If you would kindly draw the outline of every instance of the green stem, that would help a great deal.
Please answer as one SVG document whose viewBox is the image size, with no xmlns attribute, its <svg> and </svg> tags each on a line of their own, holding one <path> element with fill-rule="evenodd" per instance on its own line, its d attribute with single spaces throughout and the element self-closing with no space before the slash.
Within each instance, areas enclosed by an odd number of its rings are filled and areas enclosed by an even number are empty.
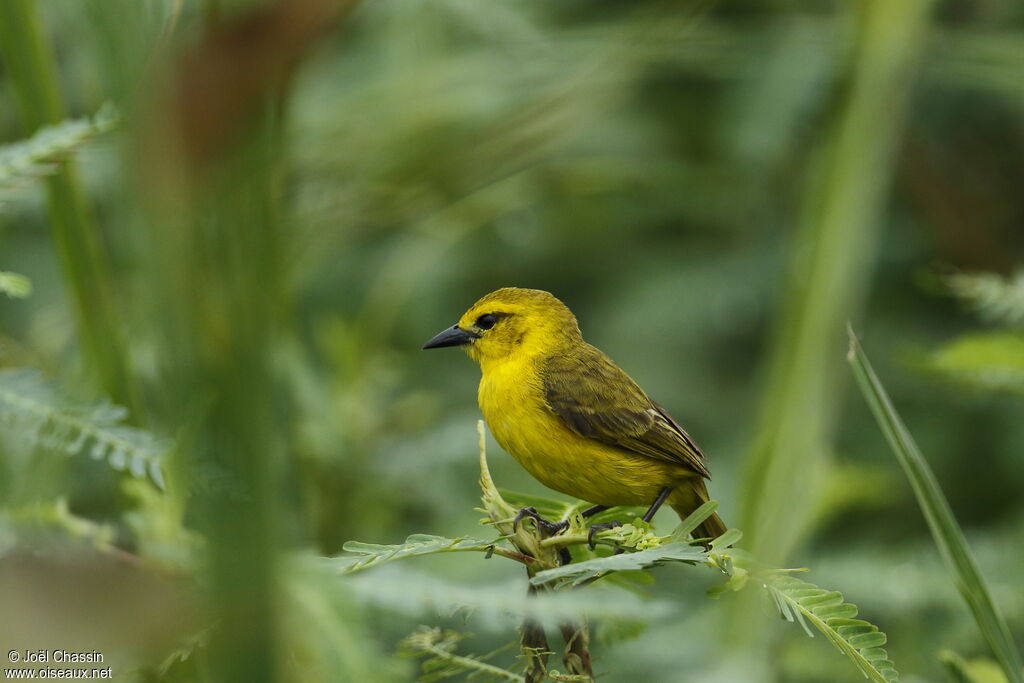
<svg viewBox="0 0 1024 683">
<path fill-rule="evenodd" d="M 590 538 L 588 534 L 561 534 L 561 535 L 550 537 L 539 541 L 539 546 L 545 548 L 554 548 L 567 547 L 575 545 L 586 545 L 590 543 Z M 614 542 L 602 538 L 600 532 L 594 536 L 595 544 L 600 545 L 602 544 L 617 547 Z"/>
<path fill-rule="evenodd" d="M 857 4 L 857 24 L 851 48 L 848 83 L 842 96 L 825 146 L 810 173 L 788 278 L 788 290 L 777 326 L 768 384 L 762 397 L 758 437 L 743 480 L 741 521 L 750 551 L 771 565 L 780 565 L 804 531 L 826 455 L 838 405 L 834 385 L 842 378 L 839 349 L 844 325 L 867 292 L 877 239 L 884 221 L 883 213 L 911 77 L 927 21 L 928 0 L 893 3 L 874 0 Z"/>
<path fill-rule="evenodd" d="M 73 162 L 67 159 L 56 173 L 46 178 L 47 205 L 52 235 L 58 258 L 69 292 L 76 322 L 89 367 L 95 370 L 99 384 L 113 401 L 131 407 L 136 406 L 129 378 L 127 349 L 120 334 L 112 301 L 110 268 L 100 247 L 99 231 L 92 217 Z M 7 0 L 0 15 L 0 54 L 19 109 L 23 129 L 29 134 L 43 126 L 58 123 L 66 117 L 61 99 L 55 59 L 44 38 L 34 0 Z"/>
<path fill-rule="evenodd" d="M 787 292 L 777 324 L 766 386 L 761 398 L 757 434 L 742 478 L 740 526 L 747 532 L 747 549 L 767 564 L 779 567 L 807 531 L 828 463 L 829 444 L 839 406 L 836 384 L 842 380 L 841 337 L 844 322 L 853 316 L 867 292 L 896 152 L 915 66 L 928 22 L 930 0 L 868 0 L 850 5 L 854 20 L 845 83 L 816 161 L 807 169 L 808 184 L 789 268 Z M 738 641 L 764 645 L 764 632 L 737 614 L 731 620 Z"/>
</svg>

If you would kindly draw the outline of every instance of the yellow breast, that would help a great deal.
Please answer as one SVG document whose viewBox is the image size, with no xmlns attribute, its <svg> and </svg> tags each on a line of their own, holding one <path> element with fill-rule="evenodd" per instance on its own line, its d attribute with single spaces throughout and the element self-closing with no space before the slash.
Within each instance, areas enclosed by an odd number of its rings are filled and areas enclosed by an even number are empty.
<svg viewBox="0 0 1024 683">
<path fill-rule="evenodd" d="M 559 436 L 552 418 L 556 417 L 546 410 L 540 378 L 531 360 L 522 362 L 512 361 L 489 367 L 483 373 L 478 392 L 479 405 L 490 430 L 501 446 L 514 457 L 535 477 L 540 478 L 544 470 L 545 451 L 549 450 L 550 440 Z"/>
<path fill-rule="evenodd" d="M 661 488 L 681 478 L 679 468 L 581 436 L 572 430 L 546 406 L 539 368 L 533 359 L 511 359 L 505 362 L 483 366 L 483 374 L 478 393 L 478 401 L 485 420 L 497 442 L 533 476 L 546 486 L 562 493 L 594 503 L 610 505 L 646 505 L 654 500 Z"/>
</svg>

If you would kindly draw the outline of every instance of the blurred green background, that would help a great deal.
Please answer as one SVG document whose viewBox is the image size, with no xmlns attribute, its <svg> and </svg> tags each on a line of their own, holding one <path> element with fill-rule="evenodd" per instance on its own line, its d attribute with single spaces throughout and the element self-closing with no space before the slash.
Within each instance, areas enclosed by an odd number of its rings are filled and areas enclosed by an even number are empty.
<svg viewBox="0 0 1024 683">
<path fill-rule="evenodd" d="M 6 0 L 0 12 L 0 164 L 0 369 L 0 566 L 0 646 L 100 649 L 121 680 L 414 680 L 418 664 L 395 656 L 395 644 L 422 622 L 476 633 L 464 648 L 481 654 L 516 639 L 515 624 L 481 610 L 436 610 L 446 589 L 518 590 L 519 567 L 474 556 L 426 558 L 360 583 L 326 573 L 312 557 L 338 554 L 347 539 L 399 544 L 410 533 L 486 535 L 478 524 L 476 367 L 458 351 L 421 353 L 419 347 L 487 291 L 510 285 L 550 290 L 574 309 L 586 338 L 611 356 L 692 433 L 709 457 L 722 518 L 747 533 L 743 545 L 781 566 L 810 566 L 809 580 L 840 590 L 889 635 L 889 652 L 907 681 L 945 681 L 937 651 L 987 657 L 985 645 L 940 561 L 908 485 L 847 373 L 845 324 L 851 322 L 948 495 L 1012 631 L 1024 634 L 1023 290 L 1024 227 L 1024 8 L 1015 1 L 590 2 L 126 0 Z M 861 675 L 825 643 L 737 599 L 707 600 L 710 572 L 664 567 L 649 590 L 675 607 L 657 619 L 595 622 L 595 668 L 606 681 L 857 681 Z M 490 463 L 499 486 L 549 495 L 492 442 Z M 127 408 L 123 417 L 101 407 L 105 399 Z M 666 534 L 674 522 L 669 510 L 656 519 Z"/>
</svg>

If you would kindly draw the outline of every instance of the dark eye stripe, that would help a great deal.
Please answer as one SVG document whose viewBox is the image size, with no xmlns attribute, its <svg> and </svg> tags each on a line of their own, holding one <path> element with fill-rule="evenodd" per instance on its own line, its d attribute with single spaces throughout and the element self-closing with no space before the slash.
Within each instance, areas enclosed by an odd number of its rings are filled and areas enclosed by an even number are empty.
<svg viewBox="0 0 1024 683">
<path fill-rule="evenodd" d="M 475 326 L 483 330 L 487 330 L 492 328 L 498 320 L 497 316 L 493 314 L 483 314 L 476 319 Z"/>
</svg>

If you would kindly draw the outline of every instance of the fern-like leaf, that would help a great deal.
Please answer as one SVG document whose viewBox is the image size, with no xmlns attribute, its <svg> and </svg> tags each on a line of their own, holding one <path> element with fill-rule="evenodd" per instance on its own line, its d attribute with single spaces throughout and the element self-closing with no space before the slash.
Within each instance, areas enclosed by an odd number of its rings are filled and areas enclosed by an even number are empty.
<svg viewBox="0 0 1024 683">
<path fill-rule="evenodd" d="M 632 571 L 641 570 L 669 562 L 680 562 L 692 565 L 706 561 L 708 555 L 702 548 L 683 543 L 669 543 L 658 547 L 634 552 L 612 555 L 574 563 L 539 572 L 529 580 L 535 585 L 553 584 L 557 586 L 576 585 L 593 579 L 613 571 Z"/>
<path fill-rule="evenodd" d="M 455 653 L 458 644 L 469 636 L 454 631 L 422 626 L 399 643 L 402 654 L 414 657 L 426 657 L 422 664 L 422 675 L 418 678 L 419 683 L 432 683 L 462 674 L 468 674 L 470 678 L 483 677 L 498 680 L 521 682 L 525 680 L 523 676 L 483 661 L 490 655 L 483 656 L 459 655 Z"/>
<path fill-rule="evenodd" d="M 30 180 L 52 174 L 58 167 L 59 162 L 77 147 L 99 135 L 115 128 L 119 120 L 117 110 L 108 103 L 93 116 L 67 120 L 55 125 L 42 128 L 29 138 L 25 140 L 0 146 L 0 206 L 23 189 Z"/>
<path fill-rule="evenodd" d="M 867 678 L 878 683 L 889 683 L 899 681 L 899 675 L 882 646 L 887 642 L 887 636 L 871 623 L 857 618 L 858 608 L 854 605 L 844 601 L 843 595 L 837 591 L 827 590 L 785 574 L 772 574 L 763 582 L 763 586 L 773 600 L 782 617 L 791 622 L 798 622 L 809 635 L 813 636 L 812 626 L 857 665 Z"/>
<path fill-rule="evenodd" d="M 968 660 L 963 658 L 951 650 L 941 650 L 937 655 L 952 683 L 1009 683 L 997 662 L 987 658 L 979 658 Z"/>
<path fill-rule="evenodd" d="M 1006 391 L 1024 394 L 1024 334 L 1013 331 L 999 331 L 963 335 L 932 352 L 930 356 L 930 365 L 935 371 L 961 382 L 981 389 L 993 391 Z"/>
<path fill-rule="evenodd" d="M 349 555 L 325 559 L 330 567 L 343 574 L 349 574 L 397 560 L 440 553 L 473 551 L 484 552 L 492 552 L 495 548 L 495 542 L 463 537 L 453 539 L 429 534 L 414 534 L 409 536 L 403 544 L 392 545 L 374 544 L 352 541 L 345 543 L 343 548 Z"/>
<path fill-rule="evenodd" d="M 1017 271 L 1013 276 L 1006 278 L 994 273 L 967 273 L 954 275 L 947 280 L 954 295 L 967 302 L 988 320 L 1014 326 L 1024 326 L 1024 269 Z"/>
<path fill-rule="evenodd" d="M 32 284 L 30 280 L 23 275 L 17 273 L 6 271 L 0 271 L 0 292 L 1 292 L 12 298 L 26 298 L 31 295 L 32 289 Z"/>
<path fill-rule="evenodd" d="M 109 403 L 83 404 L 70 399 L 33 369 L 0 370 L 0 426 L 5 427 L 12 437 L 30 445 L 40 443 L 47 448 L 73 455 L 88 452 L 93 459 L 107 461 L 110 466 L 119 471 L 127 470 L 135 477 L 148 477 L 161 489 L 166 488 L 161 463 L 170 445 L 149 432 L 122 424 L 127 410 Z"/>
</svg>

